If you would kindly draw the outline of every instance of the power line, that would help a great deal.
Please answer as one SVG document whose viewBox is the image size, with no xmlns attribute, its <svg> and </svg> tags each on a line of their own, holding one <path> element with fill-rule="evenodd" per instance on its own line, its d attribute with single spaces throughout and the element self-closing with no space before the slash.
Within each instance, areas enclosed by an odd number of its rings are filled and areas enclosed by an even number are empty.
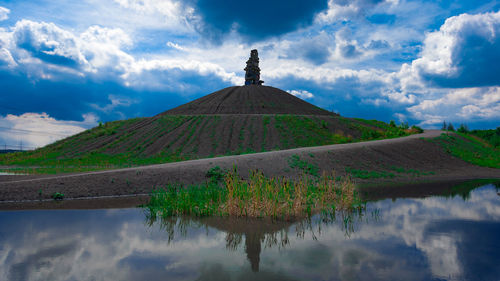
<svg viewBox="0 0 500 281">
<path fill-rule="evenodd" d="M 2 145 L 0 145 L 0 150 L 16 150 L 31 149 L 35 149 L 38 147 L 31 146 L 27 146 L 23 144 L 22 147 L 20 145 L 16 145 L 4 144 Z"/>
</svg>

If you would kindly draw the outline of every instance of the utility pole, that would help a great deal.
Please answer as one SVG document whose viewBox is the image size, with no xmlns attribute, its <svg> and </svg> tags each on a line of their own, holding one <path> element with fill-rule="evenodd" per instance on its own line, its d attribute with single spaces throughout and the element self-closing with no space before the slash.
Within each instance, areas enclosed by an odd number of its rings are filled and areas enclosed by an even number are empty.
<svg viewBox="0 0 500 281">
<path fill-rule="evenodd" d="M 22 152 L 23 148 L 23 144 L 21 139 L 20 144 L 20 149 Z"/>
</svg>

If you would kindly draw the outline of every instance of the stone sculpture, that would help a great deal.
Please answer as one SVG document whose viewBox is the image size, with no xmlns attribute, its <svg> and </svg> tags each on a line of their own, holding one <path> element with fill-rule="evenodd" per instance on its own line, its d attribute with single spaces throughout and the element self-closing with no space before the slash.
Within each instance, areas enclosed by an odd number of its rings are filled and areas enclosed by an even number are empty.
<svg viewBox="0 0 500 281">
<path fill-rule="evenodd" d="M 260 79 L 260 75 L 259 60 L 257 48 L 253 50 L 251 50 L 251 52 L 250 57 L 246 63 L 246 66 L 244 70 L 246 71 L 245 78 L 245 85 L 261 85 L 265 82 L 261 80 Z"/>
</svg>

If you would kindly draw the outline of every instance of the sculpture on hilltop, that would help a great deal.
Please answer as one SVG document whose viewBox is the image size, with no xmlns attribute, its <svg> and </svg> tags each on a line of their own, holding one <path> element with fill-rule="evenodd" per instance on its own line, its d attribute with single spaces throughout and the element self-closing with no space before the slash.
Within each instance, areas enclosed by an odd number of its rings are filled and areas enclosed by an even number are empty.
<svg viewBox="0 0 500 281">
<path fill-rule="evenodd" d="M 246 66 L 244 70 L 246 71 L 245 78 L 245 85 L 261 85 L 265 82 L 261 80 L 260 79 L 260 75 L 259 60 L 257 48 L 253 50 L 251 50 L 251 52 L 250 57 L 246 63 Z"/>
</svg>

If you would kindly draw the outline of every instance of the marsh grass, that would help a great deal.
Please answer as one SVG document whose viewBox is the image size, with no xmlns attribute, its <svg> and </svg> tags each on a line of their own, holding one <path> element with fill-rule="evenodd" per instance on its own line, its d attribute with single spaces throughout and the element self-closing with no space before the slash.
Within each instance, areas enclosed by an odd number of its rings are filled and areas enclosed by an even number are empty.
<svg viewBox="0 0 500 281">
<path fill-rule="evenodd" d="M 149 216 L 154 219 L 156 216 L 167 217 L 184 215 L 199 216 L 269 217 L 277 219 L 290 219 L 310 216 L 315 213 L 358 208 L 364 208 L 357 194 L 354 184 L 347 178 L 340 180 L 336 180 L 333 174 L 324 174 L 317 178 L 304 175 L 299 180 L 292 180 L 281 177 L 268 178 L 258 171 L 252 171 L 247 179 L 242 179 L 234 169 L 226 174 L 223 181 L 219 184 L 215 181 L 208 181 L 203 185 L 184 187 L 177 185 L 170 185 L 163 189 L 158 189 L 152 192 L 150 202 L 145 207 Z"/>
</svg>

